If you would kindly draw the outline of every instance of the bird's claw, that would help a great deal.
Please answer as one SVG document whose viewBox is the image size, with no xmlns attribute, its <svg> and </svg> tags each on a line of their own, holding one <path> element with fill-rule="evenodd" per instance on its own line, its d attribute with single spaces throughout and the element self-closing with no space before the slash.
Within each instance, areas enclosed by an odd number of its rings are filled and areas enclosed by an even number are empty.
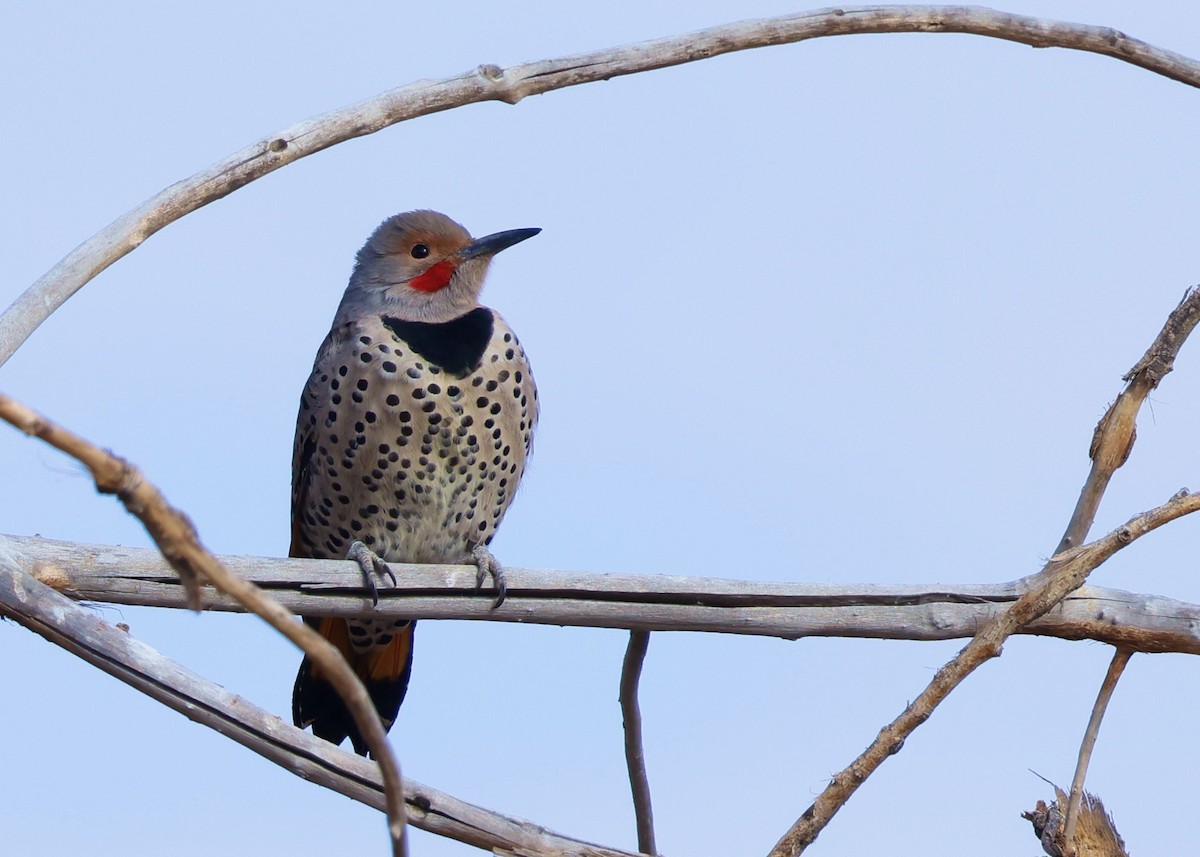
<svg viewBox="0 0 1200 857">
<path fill-rule="evenodd" d="M 364 585 L 370 592 L 373 606 L 378 606 L 379 600 L 379 593 L 375 578 L 388 577 L 393 587 L 397 585 L 397 578 L 386 562 L 362 542 L 356 540 L 351 546 L 345 559 L 355 561 L 359 566 L 363 574 Z"/>
<path fill-rule="evenodd" d="M 489 573 L 495 582 L 496 596 L 491 609 L 497 609 L 505 600 L 507 591 L 505 578 L 502 566 L 485 545 L 479 544 L 472 549 L 472 558 L 477 567 L 476 584 L 476 591 L 482 590 Z"/>
</svg>

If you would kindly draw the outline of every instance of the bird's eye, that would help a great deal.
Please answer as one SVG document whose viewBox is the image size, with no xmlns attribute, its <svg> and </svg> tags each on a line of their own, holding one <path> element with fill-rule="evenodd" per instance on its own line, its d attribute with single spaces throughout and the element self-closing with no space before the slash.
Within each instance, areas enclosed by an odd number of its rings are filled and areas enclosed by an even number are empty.
<svg viewBox="0 0 1200 857">
<path fill-rule="evenodd" d="M 413 258 L 420 259 L 426 258 L 430 253 L 429 247 L 423 243 L 419 243 L 414 245 L 411 251 L 411 255 Z"/>
</svg>

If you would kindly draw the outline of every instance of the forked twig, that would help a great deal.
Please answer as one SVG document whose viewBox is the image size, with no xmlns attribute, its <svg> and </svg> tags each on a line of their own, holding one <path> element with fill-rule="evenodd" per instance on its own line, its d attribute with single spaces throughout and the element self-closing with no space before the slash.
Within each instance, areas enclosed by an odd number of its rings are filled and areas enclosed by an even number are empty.
<svg viewBox="0 0 1200 857">
<path fill-rule="evenodd" d="M 1176 509 L 1175 517 L 1195 510 L 1197 496 L 1182 490 L 1165 505 L 1135 518 L 1121 528 L 1083 548 L 1073 547 L 1089 530 L 1101 498 L 1113 473 L 1125 462 L 1134 443 L 1136 416 L 1146 397 L 1170 371 L 1180 348 L 1200 319 L 1200 287 L 1189 289 L 1141 360 L 1123 378 L 1128 384 L 1095 429 L 1090 454 L 1094 463 L 1062 542 L 1070 547 L 1056 552 L 1041 572 L 1026 579 L 1032 589 L 1005 612 L 988 622 L 960 653 L 938 671 L 933 680 L 903 714 L 883 729 L 873 743 L 848 767 L 838 774 L 777 844 L 769 857 L 792 857 L 803 852 L 867 777 L 891 754 L 899 750 L 905 738 L 932 714 L 937 705 L 979 665 L 1000 653 L 1003 642 L 1020 627 L 1048 612 L 1087 578 L 1091 571 L 1116 551 L 1149 529 L 1135 531 L 1134 524 Z M 1098 552 L 1096 548 L 1109 543 L 1111 550 Z"/>
</svg>

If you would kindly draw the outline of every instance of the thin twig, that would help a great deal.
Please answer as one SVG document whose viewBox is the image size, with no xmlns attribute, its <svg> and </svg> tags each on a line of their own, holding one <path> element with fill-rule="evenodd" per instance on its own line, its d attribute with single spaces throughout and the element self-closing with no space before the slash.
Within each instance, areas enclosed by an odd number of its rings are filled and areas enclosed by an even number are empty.
<svg viewBox="0 0 1200 857">
<path fill-rule="evenodd" d="M 1124 61 L 1188 85 L 1200 87 L 1200 62 L 1129 37 L 1115 29 L 1035 18 L 978 7 L 935 5 L 822 9 L 766 19 L 737 22 L 682 35 L 578 55 L 517 65 L 506 70 L 490 64 L 442 81 L 423 81 L 394 89 L 366 101 L 313 117 L 254 143 L 208 169 L 175 184 L 131 210 L 73 250 L 27 290 L 0 317 L 0 366 L 53 311 L 104 269 L 133 250 L 161 228 L 283 166 L 347 140 L 373 133 L 405 120 L 473 103 L 496 100 L 514 104 L 526 97 L 576 85 L 687 63 L 732 52 L 829 36 L 881 33 L 963 33 L 1003 39 L 1040 48 L 1056 47 L 1096 53 Z"/>
<path fill-rule="evenodd" d="M 1016 602 L 1029 586 L 1019 581 L 995 584 L 841 584 L 726 580 L 653 574 L 553 571 L 506 567 L 509 590 L 505 611 L 494 611 L 476 596 L 474 567 L 392 563 L 399 582 L 381 592 L 377 608 L 362 599 L 361 572 L 354 562 L 227 555 L 217 557 L 228 569 L 266 589 L 288 610 L 301 615 L 406 619 L 434 618 L 653 631 L 701 631 L 796 639 L 811 636 L 934 641 L 971 637 L 996 611 Z M 78 601 L 180 608 L 186 605 L 181 584 L 157 550 L 108 545 L 81 544 L 37 537 L 0 535 L 0 546 L 35 577 Z M 1020 628 L 1017 633 L 1073 640 L 1093 640 L 1138 651 L 1200 654 L 1200 606 L 1154 594 L 1142 594 L 1088 585 L 1070 594 L 1054 611 Z M 205 595 L 207 610 L 245 611 L 235 600 L 211 591 Z M 822 569 L 819 576 L 838 576 L 837 570 Z"/>
<path fill-rule="evenodd" d="M 1063 828 L 1063 854 L 1067 857 L 1074 857 L 1075 851 L 1074 838 L 1088 766 L 1106 709 L 1119 679 L 1133 653 L 1129 649 L 1118 648 L 1115 652 L 1101 686 L 1082 741 L 1073 780 Z"/>
<path fill-rule="evenodd" d="M 1000 654 L 1003 642 L 1018 628 L 1053 608 L 1070 592 L 1078 588 L 1092 571 L 1119 550 L 1143 535 L 1172 520 L 1200 509 L 1200 494 L 1190 494 L 1184 489 L 1166 503 L 1140 515 L 1092 543 L 1052 558 L 1040 573 L 1031 578 L 1032 588 L 1009 609 L 992 618 L 955 657 L 939 669 L 930 683 L 892 723 L 882 729 L 876 738 L 856 760 L 838 774 L 772 849 L 769 857 L 793 857 L 803 852 L 864 781 L 891 755 L 899 751 L 905 739 L 930 717 L 937 705 L 973 671 L 988 660 Z"/>
<path fill-rule="evenodd" d="M 655 840 L 650 788 L 645 764 L 641 714 L 638 699 L 638 687 L 650 637 L 649 632 L 632 630 L 623 663 L 620 684 L 619 699 L 622 713 L 625 738 L 625 754 L 635 811 L 639 852 L 654 855 L 658 853 Z"/>
<path fill-rule="evenodd" d="M 1200 320 L 1200 287 L 1193 287 L 1187 291 L 1144 356 L 1123 378 L 1127 385 L 1114 401 L 1096 426 L 1089 452 L 1092 464 L 1073 514 L 1055 553 L 1059 553 L 1083 543 L 1095 518 L 1103 495 L 1115 471 L 1126 462 L 1136 439 L 1136 416 L 1145 399 L 1171 370 L 1179 349 Z"/>
<path fill-rule="evenodd" d="M 21 569 L 21 558 L 13 555 L 0 543 L 0 617 L 11 619 L 195 722 L 219 732 L 297 776 L 330 789 L 382 812 L 388 807 L 378 765 L 297 728 L 165 656 L 142 641 L 102 619 L 95 611 L 71 602 Z M 409 822 L 418 828 L 480 848 L 523 848 L 529 853 L 557 857 L 634 857 L 630 853 L 572 839 L 532 823 L 470 804 L 405 777 L 404 790 Z"/>
<path fill-rule="evenodd" d="M 400 769 L 386 737 L 386 733 L 366 690 L 337 649 L 253 584 L 228 572 L 201 544 L 194 526 L 184 514 L 167 503 L 162 494 L 130 463 L 102 449 L 8 397 L 0 394 L 0 419 L 75 458 L 90 470 L 99 493 L 115 494 L 142 523 L 187 588 L 190 608 L 201 608 L 201 583 L 209 583 L 267 621 L 315 661 L 343 700 L 367 742 L 387 784 L 388 824 L 394 856 L 406 855 L 405 814 Z"/>
</svg>

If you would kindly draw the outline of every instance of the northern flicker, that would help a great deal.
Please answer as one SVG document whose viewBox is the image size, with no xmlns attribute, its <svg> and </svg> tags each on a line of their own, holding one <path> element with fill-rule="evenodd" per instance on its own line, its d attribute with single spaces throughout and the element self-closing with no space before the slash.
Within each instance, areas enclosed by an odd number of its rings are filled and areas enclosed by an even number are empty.
<svg viewBox="0 0 1200 857">
<path fill-rule="evenodd" d="M 358 252 L 355 268 L 301 397 L 293 456 L 291 557 L 356 559 L 374 596 L 376 575 L 392 575 L 385 562 L 476 563 L 480 587 L 489 574 L 495 579 L 498 606 L 504 596 L 503 571 L 487 549 L 522 477 L 538 416 L 537 392 L 526 357 L 514 333 L 499 314 L 477 302 L 493 255 L 538 233 L 539 229 L 516 229 L 473 239 L 465 228 L 439 212 L 415 211 L 392 216 L 378 227 Z M 341 650 L 365 684 L 386 727 L 394 721 L 406 691 L 411 670 L 414 621 L 305 618 Z M 300 666 L 293 692 L 293 721 L 337 745 L 349 736 L 356 752 L 366 755 L 366 744 L 336 692 L 306 658 Z"/>
</svg>

